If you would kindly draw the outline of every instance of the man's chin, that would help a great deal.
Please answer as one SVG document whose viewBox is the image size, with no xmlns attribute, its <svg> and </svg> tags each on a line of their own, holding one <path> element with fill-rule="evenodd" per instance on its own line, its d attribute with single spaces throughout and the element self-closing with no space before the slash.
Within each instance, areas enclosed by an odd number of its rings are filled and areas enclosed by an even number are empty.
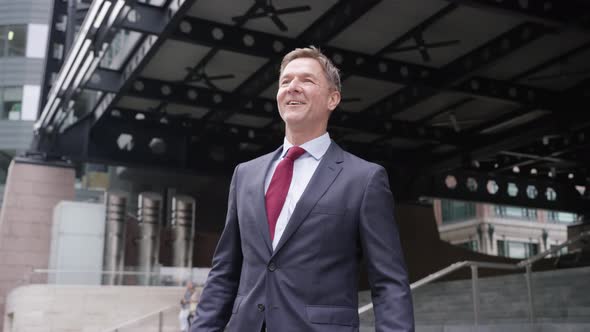
<svg viewBox="0 0 590 332">
<path fill-rule="evenodd" d="M 302 113 L 300 112 L 285 112 L 282 116 L 283 121 L 288 125 L 292 124 L 295 125 L 304 121 L 304 117 Z"/>
</svg>

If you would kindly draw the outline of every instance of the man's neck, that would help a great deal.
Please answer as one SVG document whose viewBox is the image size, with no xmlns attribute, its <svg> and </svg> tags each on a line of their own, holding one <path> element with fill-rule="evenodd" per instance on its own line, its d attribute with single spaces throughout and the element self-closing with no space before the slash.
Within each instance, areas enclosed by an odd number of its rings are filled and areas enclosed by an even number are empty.
<svg viewBox="0 0 590 332">
<path fill-rule="evenodd" d="M 292 130 L 286 129 L 286 133 L 285 135 L 288 141 L 292 144 L 296 146 L 299 146 L 305 143 L 317 138 L 321 136 L 327 132 L 325 129 L 321 131 L 315 132 L 297 132 Z"/>
</svg>

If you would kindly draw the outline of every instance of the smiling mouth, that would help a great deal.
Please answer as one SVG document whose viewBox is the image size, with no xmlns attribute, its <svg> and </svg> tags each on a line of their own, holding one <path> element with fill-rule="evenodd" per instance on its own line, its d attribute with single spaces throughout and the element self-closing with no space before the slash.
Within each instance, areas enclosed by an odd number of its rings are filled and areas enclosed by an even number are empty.
<svg viewBox="0 0 590 332">
<path fill-rule="evenodd" d="M 304 105 L 304 103 L 302 102 L 294 101 L 290 101 L 286 103 L 288 104 L 287 105 L 291 106 L 296 105 Z"/>
</svg>

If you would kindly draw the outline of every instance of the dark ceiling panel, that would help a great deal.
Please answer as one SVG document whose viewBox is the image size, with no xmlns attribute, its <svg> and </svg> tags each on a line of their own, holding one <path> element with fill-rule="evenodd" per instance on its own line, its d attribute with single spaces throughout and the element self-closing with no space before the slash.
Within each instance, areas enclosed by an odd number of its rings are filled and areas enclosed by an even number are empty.
<svg viewBox="0 0 590 332">
<path fill-rule="evenodd" d="M 46 77 L 48 83 L 63 61 L 61 88 L 52 90 L 37 128 L 34 149 L 80 161 L 86 160 L 195 170 L 230 169 L 237 163 L 277 147 L 284 135 L 275 99 L 280 60 L 290 49 L 315 44 L 342 70 L 343 101 L 330 120 L 330 136 L 355 153 L 386 166 L 402 185 L 435 180 L 441 173 L 456 172 L 483 179 L 486 172 L 502 182 L 521 178 L 523 187 L 532 173 L 555 175 L 543 180 L 566 193 L 573 177 L 576 185 L 589 186 L 590 118 L 586 109 L 590 99 L 590 69 L 587 64 L 590 53 L 589 5 L 584 1 L 460 0 L 387 1 L 371 0 L 275 0 L 271 2 L 251 0 L 179 0 L 162 2 L 157 6 L 132 2 L 131 15 L 118 15 L 110 24 L 98 22 L 87 30 L 88 48 L 76 53 L 59 48 L 77 44 L 67 40 L 76 32 L 52 26 Z M 519 198 L 491 198 L 482 194 L 481 199 L 549 207 L 555 203 Z M 159 156 L 149 145 L 156 137 L 169 146 Z M 137 148 L 126 150 L 129 144 L 116 145 L 122 134 L 132 136 Z M 572 196 L 576 203 L 558 202 L 560 208 L 579 210 L 581 200 Z M 438 188 L 415 185 L 413 189 L 426 193 Z M 470 193 L 437 192 L 457 199 Z M 57 4 L 54 20 L 58 20 L 63 6 Z M 121 64 L 95 68 L 99 62 L 104 65 L 115 60 Z M 204 156 L 196 161 L 195 151 Z"/>
</svg>

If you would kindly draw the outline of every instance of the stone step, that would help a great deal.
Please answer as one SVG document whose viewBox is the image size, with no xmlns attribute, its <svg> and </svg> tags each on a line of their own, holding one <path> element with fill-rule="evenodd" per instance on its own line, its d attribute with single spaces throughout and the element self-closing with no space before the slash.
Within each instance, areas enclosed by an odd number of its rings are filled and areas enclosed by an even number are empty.
<svg viewBox="0 0 590 332">
<path fill-rule="evenodd" d="M 590 323 L 590 267 L 541 272 L 533 272 L 533 281 L 534 309 L 537 322 L 545 323 L 540 331 L 571 331 L 556 329 L 551 324 L 558 323 L 562 326 L 571 326 L 572 331 L 584 330 Z M 427 285 L 413 291 L 414 309 L 417 324 L 425 328 L 425 331 L 453 331 L 465 328 L 470 331 L 473 318 L 472 280 L 457 280 L 459 281 L 439 282 Z M 523 273 L 503 276 L 484 278 L 479 279 L 480 303 L 479 322 L 487 325 L 480 331 L 525 331 L 529 318 L 529 303 L 527 286 Z M 372 326 L 374 318 L 372 311 L 361 315 L 362 326 Z M 366 291 L 359 294 L 360 303 L 370 302 L 370 293 Z"/>
<path fill-rule="evenodd" d="M 447 324 L 449 325 L 416 325 L 416 332 L 536 332 L 540 331 L 545 332 L 585 332 L 590 331 L 590 324 L 584 323 L 539 323 L 535 324 L 521 323 L 509 323 L 505 324 L 483 324 L 476 327 L 472 325 L 461 324 L 457 325 Z M 374 327 L 363 326 L 360 330 L 362 332 L 374 332 Z"/>
</svg>

